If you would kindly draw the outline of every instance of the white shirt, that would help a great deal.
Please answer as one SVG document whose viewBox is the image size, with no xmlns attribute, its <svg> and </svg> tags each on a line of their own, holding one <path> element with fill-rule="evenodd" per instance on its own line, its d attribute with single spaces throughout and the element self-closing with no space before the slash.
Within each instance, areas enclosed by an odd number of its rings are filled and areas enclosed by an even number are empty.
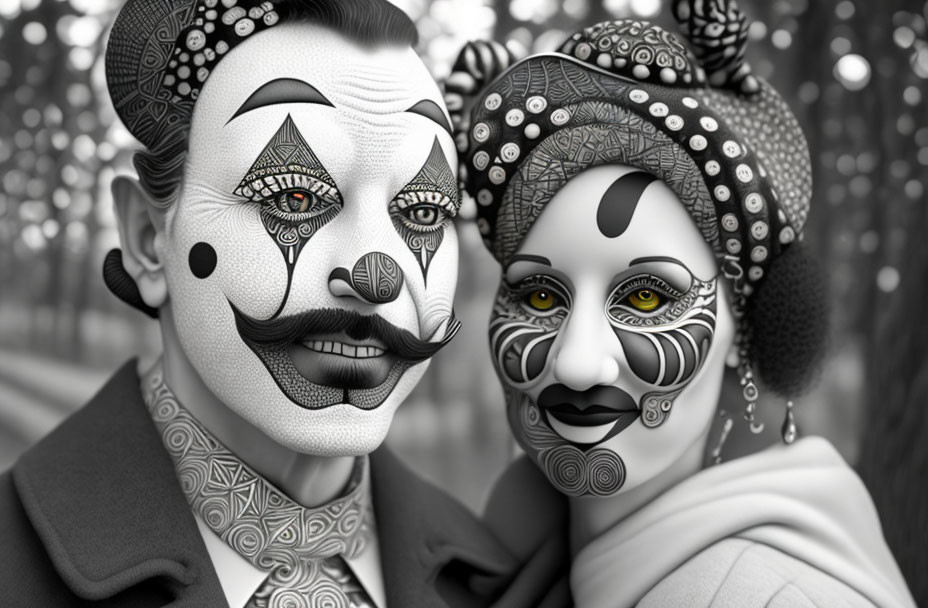
<svg viewBox="0 0 928 608">
<path fill-rule="evenodd" d="M 270 572 L 259 569 L 224 542 L 195 514 L 197 524 L 230 608 L 245 608 L 249 600 L 269 576 Z M 376 606 L 380 608 L 386 608 L 386 595 L 380 563 L 379 544 L 376 534 L 372 534 L 364 550 L 356 557 L 349 559 L 343 557 Z"/>
</svg>

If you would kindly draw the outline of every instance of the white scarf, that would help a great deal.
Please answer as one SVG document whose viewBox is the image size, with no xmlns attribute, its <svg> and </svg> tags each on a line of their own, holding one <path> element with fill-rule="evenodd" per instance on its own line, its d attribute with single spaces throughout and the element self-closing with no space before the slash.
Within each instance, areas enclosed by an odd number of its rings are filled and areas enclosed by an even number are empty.
<svg viewBox="0 0 928 608">
<path fill-rule="evenodd" d="M 735 537 L 765 544 L 821 570 L 852 588 L 881 608 L 915 608 L 915 603 L 884 540 L 876 509 L 861 480 L 826 440 L 810 436 L 790 446 L 779 446 L 705 470 L 679 484 L 586 545 L 572 563 L 571 587 L 577 607 L 609 606 L 617 608 L 634 606 L 648 591 L 679 566 L 720 540 Z"/>
</svg>

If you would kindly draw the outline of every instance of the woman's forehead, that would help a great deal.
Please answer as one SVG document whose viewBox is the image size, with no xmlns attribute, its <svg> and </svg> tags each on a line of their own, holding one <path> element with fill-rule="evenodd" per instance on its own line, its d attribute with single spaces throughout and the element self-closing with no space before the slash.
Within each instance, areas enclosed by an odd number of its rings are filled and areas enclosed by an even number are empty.
<svg viewBox="0 0 928 608">
<path fill-rule="evenodd" d="M 711 251 L 678 198 L 667 185 L 648 174 L 628 166 L 611 165 L 592 168 L 571 179 L 552 198 L 529 231 L 519 250 L 519 254 L 542 256 L 550 260 L 553 267 L 568 273 L 601 271 L 614 274 L 628 268 L 631 262 L 646 257 L 665 257 L 677 259 L 699 277 L 715 275 L 715 261 Z"/>
</svg>

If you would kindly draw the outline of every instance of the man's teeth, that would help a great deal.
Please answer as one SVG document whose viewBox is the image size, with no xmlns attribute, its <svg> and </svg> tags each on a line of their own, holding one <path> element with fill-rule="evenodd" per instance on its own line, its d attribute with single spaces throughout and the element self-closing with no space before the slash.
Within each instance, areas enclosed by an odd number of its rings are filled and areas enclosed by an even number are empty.
<svg viewBox="0 0 928 608">
<path fill-rule="evenodd" d="M 383 355 L 385 351 L 380 348 L 372 346 L 356 346 L 333 341 L 306 341 L 303 345 L 311 350 L 318 352 L 335 354 L 347 357 L 360 359 L 378 357 Z"/>
</svg>

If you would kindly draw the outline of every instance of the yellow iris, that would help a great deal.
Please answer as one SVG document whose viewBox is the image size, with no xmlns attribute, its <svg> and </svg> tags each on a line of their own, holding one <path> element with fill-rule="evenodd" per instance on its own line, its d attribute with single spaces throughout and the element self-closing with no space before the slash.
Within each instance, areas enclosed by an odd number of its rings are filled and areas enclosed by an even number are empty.
<svg viewBox="0 0 928 608">
<path fill-rule="evenodd" d="M 552 308 L 555 303 L 555 295 L 547 291 L 539 289 L 530 293 L 527 299 L 529 305 L 533 308 L 540 311 L 546 311 Z"/>
<path fill-rule="evenodd" d="M 648 289 L 642 289 L 630 295 L 629 300 L 630 304 L 637 309 L 645 312 L 649 312 L 655 310 L 661 304 L 661 300 L 657 293 Z"/>
</svg>

